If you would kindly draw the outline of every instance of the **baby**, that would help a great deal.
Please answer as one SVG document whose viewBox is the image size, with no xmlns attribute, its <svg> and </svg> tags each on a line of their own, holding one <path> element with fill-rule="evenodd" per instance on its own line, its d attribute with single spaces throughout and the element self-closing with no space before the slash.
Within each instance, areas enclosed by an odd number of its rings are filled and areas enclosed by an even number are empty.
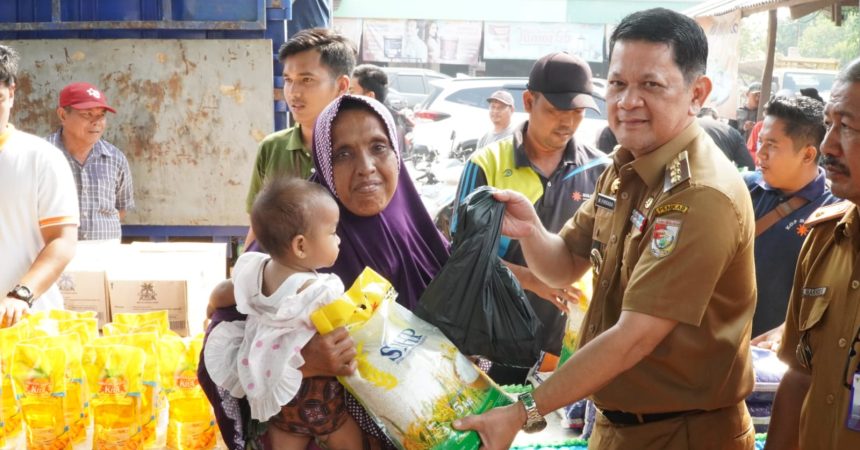
<svg viewBox="0 0 860 450">
<path fill-rule="evenodd" d="M 233 272 L 234 294 L 238 311 L 248 316 L 246 321 L 224 322 L 211 331 L 204 352 L 205 363 L 213 381 L 236 397 L 247 397 L 253 419 L 269 422 L 269 436 L 274 449 L 304 449 L 312 438 L 326 449 L 361 449 L 363 438 L 360 428 L 346 411 L 343 386 L 333 377 L 313 377 L 304 379 L 299 369 L 305 362 L 299 353 L 316 332 L 310 320 L 310 313 L 343 295 L 344 287 L 337 275 L 319 274 L 315 270 L 332 266 L 338 256 L 340 240 L 336 232 L 340 212 L 335 201 L 321 185 L 294 178 L 282 178 L 271 181 L 259 194 L 251 210 L 251 226 L 259 242 L 271 255 L 248 251 L 238 259 Z"/>
</svg>

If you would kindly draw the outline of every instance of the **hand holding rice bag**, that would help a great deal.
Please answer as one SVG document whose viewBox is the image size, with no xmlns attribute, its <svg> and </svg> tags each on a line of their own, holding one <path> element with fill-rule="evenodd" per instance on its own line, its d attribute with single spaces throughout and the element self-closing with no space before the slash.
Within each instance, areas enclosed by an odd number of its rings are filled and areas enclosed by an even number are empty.
<svg viewBox="0 0 860 450">
<path fill-rule="evenodd" d="M 439 329 L 420 319 L 395 302 L 396 294 L 389 282 L 370 269 L 365 269 L 340 301 L 352 303 L 352 307 L 322 307 L 312 317 L 312 321 L 325 333 L 333 325 L 344 324 L 357 346 L 358 369 L 354 375 L 337 378 L 359 401 L 398 447 L 407 450 L 472 450 L 480 448 L 480 440 L 475 432 L 461 432 L 450 427 L 455 419 L 512 403 L 511 399 L 452 344 Z"/>
</svg>

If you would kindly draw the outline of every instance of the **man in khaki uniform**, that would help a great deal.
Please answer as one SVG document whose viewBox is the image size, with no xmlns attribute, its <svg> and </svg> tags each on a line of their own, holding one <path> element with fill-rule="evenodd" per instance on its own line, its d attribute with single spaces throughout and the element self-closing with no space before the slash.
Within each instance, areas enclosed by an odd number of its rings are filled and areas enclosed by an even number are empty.
<svg viewBox="0 0 860 450">
<path fill-rule="evenodd" d="M 558 236 L 547 232 L 537 220 L 529 202 L 514 192 L 502 191 L 495 198 L 507 203 L 503 233 L 520 238 L 529 267 L 545 282 L 560 286 L 575 280 L 593 264 L 596 289 L 582 328 L 578 352 L 529 397 L 520 397 L 522 402 L 458 421 L 455 427 L 477 429 L 487 449 L 507 448 L 520 426 L 527 431 L 540 428 L 541 416 L 590 394 L 600 411 L 589 446 L 598 449 L 753 449 L 754 431 L 743 400 L 753 388 L 749 343 L 755 295 L 753 256 L 754 217 L 747 189 L 736 170 L 696 123 L 695 116 L 711 90 L 711 81 L 704 76 L 708 45 L 702 29 L 689 17 L 661 8 L 634 13 L 622 20 L 612 35 L 607 95 L 609 123 L 621 146 L 612 154 L 613 163 L 599 179 L 595 195 L 577 211 Z"/>
<path fill-rule="evenodd" d="M 805 223 L 812 228 L 800 252 L 787 314 L 785 332 L 778 356 L 790 366 L 777 390 L 766 449 L 860 449 L 860 258 L 860 137 L 860 59 L 855 59 L 837 77 L 824 113 L 828 131 L 821 145 L 824 167 L 830 180 L 833 194 L 848 201 L 819 208 Z"/>
</svg>

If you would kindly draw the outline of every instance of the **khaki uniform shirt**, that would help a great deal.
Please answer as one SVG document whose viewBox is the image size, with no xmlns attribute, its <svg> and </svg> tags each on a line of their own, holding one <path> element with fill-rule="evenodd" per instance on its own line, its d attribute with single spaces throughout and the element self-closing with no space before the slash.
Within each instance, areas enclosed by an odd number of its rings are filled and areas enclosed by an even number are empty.
<svg viewBox="0 0 860 450">
<path fill-rule="evenodd" d="M 756 299 L 753 252 L 754 222 L 750 194 L 737 171 L 695 122 L 665 145 L 637 159 L 620 146 L 612 155 L 614 162 L 601 176 L 594 196 L 581 207 L 560 233 L 572 254 L 592 259 L 596 274 L 593 299 L 583 323 L 579 346 L 583 346 L 616 323 L 624 309 L 680 322 L 649 356 L 592 395 L 598 408 L 636 413 L 650 413 L 695 410 L 713 410 L 736 405 L 751 392 L 754 382 L 749 346 L 751 321 Z"/>
<path fill-rule="evenodd" d="M 800 447 L 806 449 L 860 449 L 860 432 L 847 429 L 845 423 L 851 398 L 852 375 L 858 370 L 860 347 L 860 276 L 860 215 L 856 206 L 846 201 L 818 209 L 806 222 L 812 229 L 800 252 L 787 314 L 785 333 L 778 356 L 791 367 L 811 375 L 811 383 L 800 413 Z"/>
</svg>

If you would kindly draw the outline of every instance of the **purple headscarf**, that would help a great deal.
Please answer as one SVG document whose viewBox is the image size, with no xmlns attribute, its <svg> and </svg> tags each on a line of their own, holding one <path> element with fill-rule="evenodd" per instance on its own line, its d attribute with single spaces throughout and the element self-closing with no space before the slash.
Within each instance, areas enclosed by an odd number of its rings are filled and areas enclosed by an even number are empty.
<svg viewBox="0 0 860 450">
<path fill-rule="evenodd" d="M 398 302 L 411 310 L 416 306 L 422 293 L 447 260 L 450 252 L 449 245 L 434 225 L 402 161 L 393 117 L 385 106 L 372 98 L 360 96 L 343 95 L 327 106 L 317 119 L 313 135 L 313 159 L 316 173 L 310 179 L 327 188 L 337 199 L 340 210 L 340 220 L 337 233 L 341 239 L 340 254 L 334 266 L 325 270 L 338 275 L 346 286 L 350 286 L 365 267 L 370 267 L 390 281 L 398 293 Z M 349 103 L 360 104 L 377 115 L 385 123 L 388 136 L 397 158 L 399 169 L 396 191 L 386 208 L 376 216 L 366 217 L 357 216 L 345 208 L 334 189 L 333 170 L 331 161 L 333 124 L 343 105 Z"/>
</svg>

